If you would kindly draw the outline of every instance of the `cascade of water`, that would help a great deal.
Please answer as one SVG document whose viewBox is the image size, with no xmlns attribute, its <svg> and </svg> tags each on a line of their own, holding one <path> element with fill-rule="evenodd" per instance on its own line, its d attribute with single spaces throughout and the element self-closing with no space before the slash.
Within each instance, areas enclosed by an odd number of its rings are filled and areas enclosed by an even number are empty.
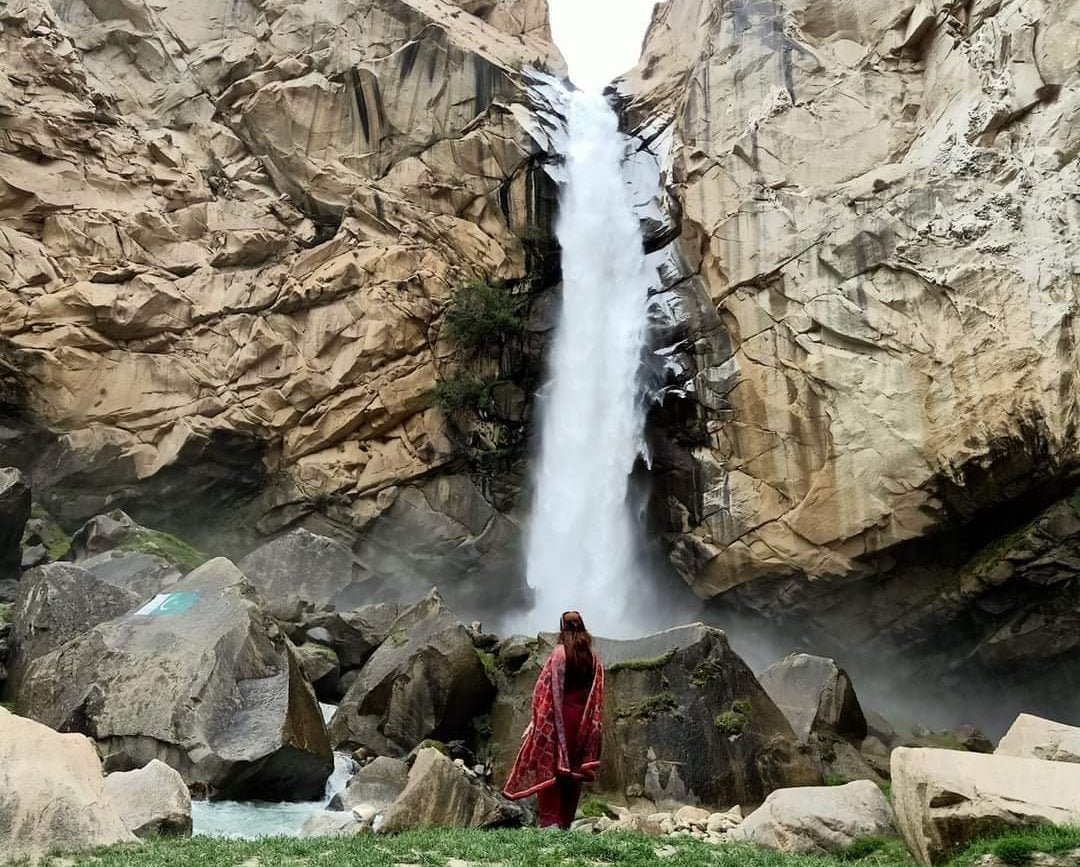
<svg viewBox="0 0 1080 867">
<path fill-rule="evenodd" d="M 639 377 L 647 323 L 646 302 L 650 282 L 640 227 L 622 166 L 627 147 L 614 111 L 600 93 L 576 92 L 569 97 L 566 181 L 561 194 L 557 233 L 562 250 L 563 303 L 550 361 L 550 379 L 542 398 L 541 450 L 534 480 L 535 490 L 527 547 L 527 577 L 535 593 L 535 605 L 527 620 L 531 629 L 554 629 L 562 609 L 579 607 L 591 628 L 615 638 L 635 631 L 624 601 L 637 584 L 638 556 L 637 524 L 631 515 L 628 500 L 629 475 L 643 449 L 644 412 Z"/>
</svg>

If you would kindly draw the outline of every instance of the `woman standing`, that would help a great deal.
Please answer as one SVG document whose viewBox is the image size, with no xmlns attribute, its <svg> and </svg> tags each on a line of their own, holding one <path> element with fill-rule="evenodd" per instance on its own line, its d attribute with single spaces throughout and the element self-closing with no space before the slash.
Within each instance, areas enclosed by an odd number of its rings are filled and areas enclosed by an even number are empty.
<svg viewBox="0 0 1080 867">
<path fill-rule="evenodd" d="M 518 800 L 536 794 L 540 826 L 569 828 L 575 816 L 583 782 L 592 782 L 599 765 L 602 737 L 603 690 L 604 673 L 601 663 L 592 649 L 592 640 L 578 611 L 568 611 L 561 616 L 559 641 L 539 675 L 532 698 L 532 717 L 504 791 L 507 797 Z"/>
</svg>

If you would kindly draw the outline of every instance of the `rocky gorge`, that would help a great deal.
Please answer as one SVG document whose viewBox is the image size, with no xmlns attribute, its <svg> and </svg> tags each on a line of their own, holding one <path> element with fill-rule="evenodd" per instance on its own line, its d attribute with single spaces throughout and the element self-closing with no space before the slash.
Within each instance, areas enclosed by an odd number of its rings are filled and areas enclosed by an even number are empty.
<svg viewBox="0 0 1080 867">
<path fill-rule="evenodd" d="M 313 836 L 394 833 L 417 827 L 519 827 L 533 815 L 497 794 L 528 718 L 532 684 L 552 644 L 524 567 L 536 449 L 565 277 L 556 225 L 567 181 L 570 87 L 543 0 L 346 0 L 342 3 L 0 0 L 0 699 L 0 834 L 4 857 L 190 833 L 214 806 L 302 802 L 293 832 Z M 628 150 L 621 166 L 650 277 L 640 382 L 611 382 L 639 403 L 645 431 L 623 504 L 643 542 L 623 588 L 635 638 L 597 641 L 608 671 L 603 772 L 576 828 L 823 854 L 896 837 L 920 864 L 939 864 L 985 833 L 1039 824 L 1080 825 L 1077 755 L 1080 571 L 1073 315 L 1080 271 L 1080 7 L 1066 0 L 666 0 L 656 6 L 638 65 L 606 88 Z M 559 565 L 566 587 L 590 581 Z"/>
</svg>

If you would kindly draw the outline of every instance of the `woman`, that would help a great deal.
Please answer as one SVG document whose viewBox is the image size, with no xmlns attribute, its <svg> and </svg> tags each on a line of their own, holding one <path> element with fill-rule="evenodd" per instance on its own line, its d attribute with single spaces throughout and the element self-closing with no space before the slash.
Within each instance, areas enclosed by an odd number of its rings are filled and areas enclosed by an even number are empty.
<svg viewBox="0 0 1080 867">
<path fill-rule="evenodd" d="M 559 641 L 539 675 L 532 698 L 532 719 L 523 736 L 523 742 L 503 792 L 507 797 L 518 800 L 536 794 L 540 826 L 569 828 L 575 816 L 583 782 L 592 782 L 599 765 L 602 734 L 603 668 L 592 648 L 592 640 L 578 611 L 568 611 L 561 616 Z"/>
</svg>

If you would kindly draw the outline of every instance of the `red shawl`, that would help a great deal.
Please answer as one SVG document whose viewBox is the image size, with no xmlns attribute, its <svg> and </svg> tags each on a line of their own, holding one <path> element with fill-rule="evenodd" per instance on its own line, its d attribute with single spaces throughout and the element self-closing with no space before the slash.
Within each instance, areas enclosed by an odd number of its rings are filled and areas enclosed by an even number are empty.
<svg viewBox="0 0 1080 867">
<path fill-rule="evenodd" d="M 566 669 L 566 649 L 560 644 L 553 651 L 538 678 L 532 697 L 532 720 L 523 737 L 523 741 L 503 792 L 510 800 L 526 798 L 554 784 L 558 777 L 568 777 L 591 783 L 600 764 L 604 678 L 603 668 L 595 652 L 593 682 L 585 707 L 574 756 L 568 753 L 563 717 L 563 697 Z"/>
</svg>

